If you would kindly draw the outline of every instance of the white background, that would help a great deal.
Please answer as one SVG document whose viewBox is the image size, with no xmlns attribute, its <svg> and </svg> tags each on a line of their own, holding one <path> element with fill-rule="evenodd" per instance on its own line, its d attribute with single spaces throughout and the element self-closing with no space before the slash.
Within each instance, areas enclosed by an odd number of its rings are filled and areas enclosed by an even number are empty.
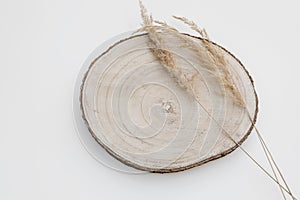
<svg viewBox="0 0 300 200">
<path fill-rule="evenodd" d="M 74 200 L 85 199 L 186 199 L 242 199 L 246 200 L 261 199 L 281 199 L 278 187 L 265 175 L 239 150 L 221 159 L 187 171 L 175 174 L 166 174 L 130 175 L 119 173 L 104 167 L 95 161 L 83 148 L 76 134 L 73 123 L 72 106 L 73 89 L 76 77 L 85 59 L 99 44 L 117 34 L 138 28 L 140 23 L 138 1 L 129 0 L 90 1 L 86 0 L 28 0 L 0 0 L 0 121 L 0 199 L 6 200 L 25 199 L 61 200 L 70 199 Z M 299 88 L 300 84 L 299 71 L 300 23 L 299 0 L 271 1 L 242 1 L 238 0 L 216 1 L 171 0 L 157 1 L 144 0 L 144 4 L 151 10 L 155 18 L 169 21 L 174 25 L 179 25 L 169 17 L 173 14 L 189 17 L 207 29 L 212 39 L 236 55 L 244 64 L 254 79 L 260 102 L 259 109 L 258 126 L 264 136 L 288 182 L 297 197 L 300 197 L 300 144 L 299 123 L 300 101 Z M 254 133 L 243 145 L 266 167 L 266 162 Z"/>
</svg>

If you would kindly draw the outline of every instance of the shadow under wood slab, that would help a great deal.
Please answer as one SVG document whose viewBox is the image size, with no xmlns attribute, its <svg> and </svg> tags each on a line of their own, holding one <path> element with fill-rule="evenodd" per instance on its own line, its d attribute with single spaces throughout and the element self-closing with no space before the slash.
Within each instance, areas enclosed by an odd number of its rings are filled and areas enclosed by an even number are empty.
<svg viewBox="0 0 300 200">
<path fill-rule="evenodd" d="M 196 99 L 180 86 L 154 55 L 149 47 L 149 37 L 145 34 L 131 36 L 117 42 L 92 61 L 83 79 L 80 94 L 80 104 L 83 118 L 89 131 L 98 143 L 113 156 L 125 164 L 141 170 L 161 173 L 182 171 L 197 166 L 226 155 L 238 147 L 224 132 L 225 129 L 235 141 L 240 144 L 245 140 L 250 133 L 256 120 L 258 109 L 258 100 L 251 77 L 239 60 L 226 50 L 213 42 L 214 47 L 223 54 L 228 62 L 229 70 L 235 85 L 245 101 L 245 107 L 238 105 L 220 78 L 219 70 L 212 71 L 202 64 L 193 50 L 186 47 L 186 43 L 180 38 L 164 33 L 159 33 L 180 71 L 193 86 L 197 97 Z M 187 36 L 199 45 L 203 45 L 203 39 L 191 36 Z M 253 121 L 249 120 L 248 111 Z"/>
</svg>

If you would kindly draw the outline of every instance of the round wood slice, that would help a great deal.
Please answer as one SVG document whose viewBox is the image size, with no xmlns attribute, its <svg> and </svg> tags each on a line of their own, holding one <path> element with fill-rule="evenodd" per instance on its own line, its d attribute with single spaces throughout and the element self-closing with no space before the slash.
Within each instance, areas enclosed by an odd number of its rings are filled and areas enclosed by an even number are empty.
<svg viewBox="0 0 300 200">
<path fill-rule="evenodd" d="M 197 71 L 200 75 L 194 80 L 199 98 L 199 103 L 175 81 L 152 53 L 148 46 L 149 42 L 147 34 L 141 34 L 124 39 L 114 44 L 93 61 L 85 75 L 82 83 L 80 99 L 82 115 L 90 132 L 99 144 L 120 161 L 135 168 L 152 172 L 175 172 L 191 168 L 221 157 L 233 151 L 237 146 L 224 132 L 228 132 L 234 140 L 240 144 L 247 138 L 253 127 L 246 110 L 248 110 L 255 123 L 258 110 L 257 106 L 258 102 L 252 79 L 239 60 L 226 50 L 218 45 L 214 44 L 218 51 L 222 51 L 229 64 L 231 74 L 234 82 L 245 102 L 247 109 L 236 104 L 232 96 L 221 81 L 218 74 L 211 73 L 207 68 L 202 67 L 201 63 L 193 51 L 185 46 L 183 41 L 171 35 L 163 35 L 165 44 L 174 57 L 176 65 L 184 71 Z M 196 42 L 201 44 L 203 40 L 189 35 Z"/>
</svg>

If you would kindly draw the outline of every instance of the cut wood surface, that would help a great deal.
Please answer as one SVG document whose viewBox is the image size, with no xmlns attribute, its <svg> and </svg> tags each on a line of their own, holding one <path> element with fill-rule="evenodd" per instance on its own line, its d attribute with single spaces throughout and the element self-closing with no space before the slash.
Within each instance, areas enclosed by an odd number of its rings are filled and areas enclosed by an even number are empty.
<svg viewBox="0 0 300 200">
<path fill-rule="evenodd" d="M 247 113 L 248 112 L 255 123 L 258 110 L 257 106 L 258 102 L 252 79 L 240 61 L 225 49 L 213 43 L 217 50 L 223 53 L 227 61 L 232 79 L 245 102 L 245 107 L 238 105 L 220 78 L 220 70 L 212 71 L 202 64 L 193 50 L 186 47 L 183 40 L 169 34 L 159 33 L 173 57 L 175 64 L 193 86 L 197 99 L 184 90 L 154 55 L 149 47 L 149 39 L 146 33 L 129 37 L 116 43 L 96 58 L 91 64 L 83 79 L 80 99 L 82 115 L 90 132 L 97 142 L 112 155 L 123 163 L 138 169 L 154 172 L 175 172 L 191 168 L 221 157 L 233 151 L 238 146 L 224 133 L 224 129 L 235 142 L 241 144 L 251 132 L 253 125 Z M 199 45 L 203 43 L 202 39 L 186 35 Z"/>
</svg>

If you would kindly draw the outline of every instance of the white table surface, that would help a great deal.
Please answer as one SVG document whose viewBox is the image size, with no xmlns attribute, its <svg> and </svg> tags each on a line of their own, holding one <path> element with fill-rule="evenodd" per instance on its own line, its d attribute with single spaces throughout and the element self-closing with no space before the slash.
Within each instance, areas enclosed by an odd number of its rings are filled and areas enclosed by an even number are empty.
<svg viewBox="0 0 300 200">
<path fill-rule="evenodd" d="M 116 172 L 99 164 L 83 148 L 77 136 L 73 123 L 72 104 L 73 90 L 76 78 L 83 63 L 90 53 L 105 40 L 122 32 L 136 29 L 140 23 L 139 10 L 137 1 L 127 0 L 94 1 L 80 0 L 26 0 L 0 0 L 0 89 L 1 93 L 0 104 L 0 199 L 6 200 L 25 199 L 61 200 L 70 199 L 74 200 L 87 199 L 176 199 L 242 199 L 246 200 L 261 199 L 282 199 L 277 185 L 266 176 L 239 150 L 221 159 L 187 171 L 175 174 L 164 174 L 130 175 Z M 174 25 L 180 25 L 169 17 L 173 14 L 186 16 L 194 20 L 207 29 L 212 39 L 236 55 L 244 64 L 254 79 L 260 102 L 259 107 L 258 127 L 261 131 L 295 195 L 300 198 L 300 152 L 299 115 L 300 111 L 299 76 L 300 16 L 298 0 L 272 1 L 240 1 L 236 0 L 220 1 L 195 1 L 191 0 L 177 1 L 155 1 L 145 0 L 144 3 L 156 18 L 169 21 Z M 265 166 L 267 166 L 254 131 L 243 146 Z"/>
</svg>

